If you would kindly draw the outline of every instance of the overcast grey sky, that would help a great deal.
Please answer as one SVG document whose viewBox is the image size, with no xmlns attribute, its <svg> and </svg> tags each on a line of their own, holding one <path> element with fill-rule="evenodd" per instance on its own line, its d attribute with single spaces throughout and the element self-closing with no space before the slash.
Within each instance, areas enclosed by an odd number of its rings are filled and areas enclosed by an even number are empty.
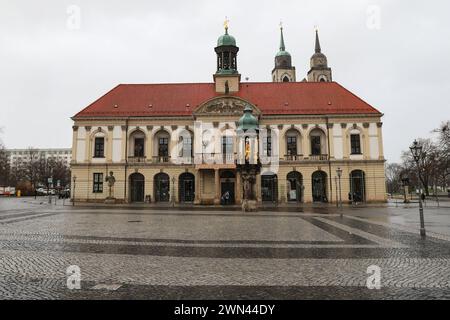
<svg viewBox="0 0 450 320">
<path fill-rule="evenodd" d="M 211 82 L 216 65 L 214 49 L 217 39 L 223 32 L 224 17 L 229 16 L 231 34 L 236 37 L 239 48 L 239 73 L 253 81 L 269 81 L 275 55 L 279 44 L 279 21 L 283 20 L 287 50 L 291 53 L 299 81 L 305 77 L 314 48 L 314 26 L 319 25 L 323 52 L 327 55 L 335 80 L 383 112 L 385 153 L 388 161 L 399 161 L 401 149 L 406 149 L 415 137 L 425 137 L 445 119 L 450 119 L 450 103 L 446 97 L 450 92 L 450 34 L 450 1 L 365 0 L 325 1 L 309 0 L 261 1 L 208 0 L 176 1 L 118 1 L 68 0 L 12 1 L 0 0 L 0 126 L 4 130 L 0 137 L 8 148 L 43 147 L 71 147 L 72 125 L 70 117 L 120 83 Z M 77 7 L 81 11 L 78 20 Z"/>
</svg>

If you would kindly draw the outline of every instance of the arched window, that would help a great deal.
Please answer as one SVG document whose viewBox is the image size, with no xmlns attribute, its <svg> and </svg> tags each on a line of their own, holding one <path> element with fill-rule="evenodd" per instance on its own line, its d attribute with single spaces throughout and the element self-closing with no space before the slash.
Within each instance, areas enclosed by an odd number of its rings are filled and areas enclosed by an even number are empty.
<svg viewBox="0 0 450 320">
<path fill-rule="evenodd" d="M 141 158 L 145 157 L 145 135 L 142 131 L 138 130 L 136 130 L 130 135 L 129 142 L 129 156 L 137 158 Z"/>
<path fill-rule="evenodd" d="M 285 75 L 282 81 L 285 82 L 290 82 L 289 78 L 286 76 Z"/>
<path fill-rule="evenodd" d="M 324 132 L 320 129 L 315 129 L 311 131 L 310 135 L 311 151 L 311 155 L 314 156 L 319 156 L 326 155 L 326 138 Z"/>
<path fill-rule="evenodd" d="M 355 170 L 350 173 L 350 189 L 349 200 L 356 203 L 359 202 L 365 202 L 366 200 L 366 195 L 365 189 L 366 191 L 365 180 L 365 175 L 364 171 L 360 170 Z"/>
<path fill-rule="evenodd" d="M 156 162 L 168 162 L 170 157 L 169 156 L 169 146 L 170 136 L 168 132 L 164 130 L 161 130 L 155 134 L 154 143 L 154 157 L 156 160 Z"/>
<path fill-rule="evenodd" d="M 192 159 L 193 155 L 193 136 L 191 132 L 187 130 L 183 130 L 180 135 L 179 139 L 178 150 L 179 150 L 178 154 L 181 159 L 183 163 L 190 163 Z"/>
<path fill-rule="evenodd" d="M 104 131 L 103 132 L 101 128 L 97 128 L 99 129 L 91 136 L 91 153 L 94 159 L 95 158 L 105 158 L 105 153 L 106 135 Z"/>
</svg>

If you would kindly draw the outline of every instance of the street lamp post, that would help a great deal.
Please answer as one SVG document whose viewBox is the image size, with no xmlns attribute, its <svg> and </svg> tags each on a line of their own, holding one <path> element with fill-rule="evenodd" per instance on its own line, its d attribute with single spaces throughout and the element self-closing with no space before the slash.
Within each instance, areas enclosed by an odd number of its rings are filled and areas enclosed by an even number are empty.
<svg viewBox="0 0 450 320">
<path fill-rule="evenodd" d="M 341 178 L 343 171 L 339 166 L 336 171 L 338 178 L 339 194 L 339 207 L 342 208 L 342 202 L 341 185 Z M 342 213 L 341 211 L 341 215 L 342 217 Z"/>
<path fill-rule="evenodd" d="M 417 140 L 415 140 L 410 148 L 410 150 L 416 163 L 417 167 L 418 178 L 419 184 L 419 202 L 420 224 L 420 234 L 422 237 L 426 237 L 426 234 L 424 220 L 423 206 L 422 199 L 422 194 L 420 186 L 421 181 L 420 178 L 420 164 L 419 162 L 423 155 L 423 149 L 421 145 L 419 144 Z"/>
<path fill-rule="evenodd" d="M 75 193 L 76 181 L 77 177 L 75 176 L 73 176 L 73 194 L 72 201 L 72 205 L 75 206 Z"/>
<path fill-rule="evenodd" d="M 176 181 L 175 177 L 172 177 L 172 205 L 174 208 L 175 204 L 175 179 Z"/>
</svg>

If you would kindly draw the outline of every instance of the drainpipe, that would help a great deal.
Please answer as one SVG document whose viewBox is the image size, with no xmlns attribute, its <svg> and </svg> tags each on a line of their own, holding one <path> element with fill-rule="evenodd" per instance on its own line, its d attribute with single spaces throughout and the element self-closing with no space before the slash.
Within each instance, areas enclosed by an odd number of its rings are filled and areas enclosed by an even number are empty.
<svg viewBox="0 0 450 320">
<path fill-rule="evenodd" d="M 330 141 L 329 122 L 329 118 L 327 117 L 325 117 L 326 121 L 327 133 L 328 154 L 328 158 L 329 176 L 330 194 L 330 203 L 334 202 L 333 201 L 332 199 L 333 197 L 332 176 L 331 171 L 331 158 L 330 151 L 331 153 L 330 145 Z"/>
<path fill-rule="evenodd" d="M 127 190 L 127 177 L 128 159 L 128 124 L 129 118 L 126 118 L 125 122 L 126 128 L 126 132 L 125 151 L 125 167 L 124 186 L 124 201 L 127 202 L 127 196 L 126 198 Z"/>
</svg>

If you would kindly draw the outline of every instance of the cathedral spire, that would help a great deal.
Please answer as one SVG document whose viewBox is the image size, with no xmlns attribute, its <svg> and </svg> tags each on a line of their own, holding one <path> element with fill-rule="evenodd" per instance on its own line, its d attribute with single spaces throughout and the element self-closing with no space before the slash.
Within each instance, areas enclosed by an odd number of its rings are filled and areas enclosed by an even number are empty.
<svg viewBox="0 0 450 320">
<path fill-rule="evenodd" d="M 315 35 L 315 52 L 311 58 L 310 62 L 311 68 L 308 74 L 308 82 L 332 82 L 332 70 L 328 66 L 327 57 L 321 52 L 321 48 L 318 31 L 316 26 Z"/>
<path fill-rule="evenodd" d="M 290 53 L 286 51 L 285 43 L 284 41 L 283 26 L 280 21 L 280 47 L 278 52 L 275 57 L 275 67 L 272 72 L 272 76 L 273 82 L 295 82 L 296 80 L 295 71 L 295 67 L 292 66 L 292 59 Z"/>
<path fill-rule="evenodd" d="M 280 39 L 280 51 L 284 51 L 286 50 L 284 40 L 283 31 L 283 27 L 281 22 L 280 25 L 280 30 L 281 34 Z"/>
<path fill-rule="evenodd" d="M 315 52 L 317 53 L 321 53 L 321 49 L 319 37 L 318 30 L 316 27 L 316 35 L 315 48 Z"/>
</svg>

